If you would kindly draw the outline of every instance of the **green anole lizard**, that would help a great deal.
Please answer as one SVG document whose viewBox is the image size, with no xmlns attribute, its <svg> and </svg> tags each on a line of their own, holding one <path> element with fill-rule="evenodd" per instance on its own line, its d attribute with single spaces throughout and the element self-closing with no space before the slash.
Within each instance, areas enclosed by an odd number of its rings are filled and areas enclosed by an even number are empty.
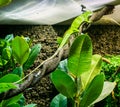
<svg viewBox="0 0 120 107">
<path fill-rule="evenodd" d="M 79 33 L 79 28 L 81 24 L 85 22 L 90 23 L 92 22 L 90 21 L 89 20 L 89 19 L 92 14 L 92 12 L 91 11 L 87 11 L 85 12 L 76 18 L 73 22 L 70 27 L 65 33 L 63 37 L 63 39 L 58 49 L 58 50 L 63 47 L 71 35 L 75 33 Z"/>
</svg>

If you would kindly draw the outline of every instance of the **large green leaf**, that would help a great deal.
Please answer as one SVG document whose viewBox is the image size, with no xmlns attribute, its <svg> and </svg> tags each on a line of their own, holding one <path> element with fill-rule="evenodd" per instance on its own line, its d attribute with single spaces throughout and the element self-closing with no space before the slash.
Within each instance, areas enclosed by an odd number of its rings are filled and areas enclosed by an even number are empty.
<svg viewBox="0 0 120 107">
<path fill-rule="evenodd" d="M 98 98 L 102 91 L 104 82 L 104 75 L 102 74 L 100 74 L 96 76 L 92 81 L 88 87 L 88 89 L 87 87 L 83 94 L 82 98 L 80 102 L 80 107 L 88 107 L 91 103 L 92 105 L 92 102 L 96 100 Z"/>
<path fill-rule="evenodd" d="M 8 91 L 8 90 L 18 88 L 12 83 L 0 83 L 0 93 Z"/>
<path fill-rule="evenodd" d="M 17 103 L 20 99 L 22 95 L 23 94 L 20 94 L 18 95 L 6 100 L 3 100 L 2 105 L 4 107 L 12 107 L 12 105 Z M 17 107 L 16 105 L 15 107 Z M 14 107 L 14 106 L 13 105 L 13 107 Z"/>
<path fill-rule="evenodd" d="M 52 100 L 50 104 L 50 107 L 67 107 L 67 97 L 61 94 L 59 94 L 55 96 Z"/>
<path fill-rule="evenodd" d="M 0 83 L 12 83 L 17 81 L 21 78 L 17 75 L 15 74 L 8 74 L 6 75 L 1 78 L 0 79 Z"/>
<path fill-rule="evenodd" d="M 9 4 L 12 0 L 0 0 L 0 6 L 4 6 Z"/>
<path fill-rule="evenodd" d="M 113 90 L 115 88 L 116 84 L 115 82 L 109 82 L 108 81 L 104 82 L 104 84 L 103 89 L 100 95 L 92 104 L 94 104 L 102 100 L 108 96 Z"/>
<path fill-rule="evenodd" d="M 96 54 L 97 55 L 93 55 L 92 57 L 92 61 L 91 66 L 89 71 L 82 74 L 81 77 L 82 84 L 82 88 L 85 89 L 86 86 L 89 85 L 89 84 L 95 76 L 99 74 L 101 69 L 102 61 L 102 57 L 101 56 Z"/>
<path fill-rule="evenodd" d="M 24 67 L 25 70 L 27 70 L 34 62 L 36 58 L 40 52 L 41 48 L 41 45 L 40 44 L 36 44 L 36 45 L 32 47 L 30 54 L 28 58 L 23 67 Z"/>
<path fill-rule="evenodd" d="M 12 104 L 5 107 L 19 107 L 21 106 L 17 103 Z"/>
<path fill-rule="evenodd" d="M 75 83 L 71 77 L 65 72 L 58 70 L 57 70 L 52 73 L 51 74 L 51 79 L 57 90 L 64 95 L 68 97 L 73 98 L 76 92 L 76 87 Z"/>
<path fill-rule="evenodd" d="M 12 46 L 13 54 L 17 61 L 22 65 L 26 62 L 29 56 L 29 45 L 28 44 L 23 37 L 16 36 L 12 42 Z"/>
<path fill-rule="evenodd" d="M 92 53 L 92 45 L 90 37 L 88 35 L 84 34 L 85 35 L 81 35 L 76 38 L 72 46 L 71 47 L 68 59 L 68 67 L 70 72 L 74 75 L 78 77 L 80 77 L 81 74 L 88 71 L 91 65 Z"/>
<path fill-rule="evenodd" d="M 11 83 L 14 82 L 15 82 L 19 80 L 20 79 L 18 75 L 12 74 L 8 74 L 6 75 L 1 78 L 0 79 L 0 93 L 7 91 L 11 89 L 13 89 L 17 87 L 13 84 Z"/>
</svg>

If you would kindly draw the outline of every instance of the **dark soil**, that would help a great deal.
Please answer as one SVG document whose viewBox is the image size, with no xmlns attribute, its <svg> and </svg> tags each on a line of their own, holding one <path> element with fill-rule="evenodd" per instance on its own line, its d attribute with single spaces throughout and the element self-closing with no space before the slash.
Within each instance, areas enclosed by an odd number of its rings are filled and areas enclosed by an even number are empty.
<svg viewBox="0 0 120 107">
<path fill-rule="evenodd" d="M 28 72 L 29 72 L 42 62 L 44 60 L 51 56 L 56 50 L 58 46 L 57 45 L 56 40 L 57 36 L 62 36 L 64 32 L 69 26 L 0 26 L 1 31 L 0 33 L 1 37 L 4 37 L 5 35 L 13 33 L 15 35 L 21 35 L 28 36 L 33 39 L 33 43 L 41 43 L 42 45 L 42 49 L 40 54 L 35 62 L 35 63 Z M 102 55 L 107 54 L 120 54 L 120 27 L 118 26 L 91 26 L 87 31 L 89 35 L 90 35 L 93 42 L 93 49 L 94 53 L 97 53 Z M 37 105 L 37 107 L 49 107 L 50 102 L 53 97 L 57 94 L 57 92 L 51 82 L 49 78 L 49 74 L 47 77 L 45 77 L 40 81 L 33 87 L 25 91 L 24 93 L 26 100 L 27 103 L 36 103 Z"/>
<path fill-rule="evenodd" d="M 93 45 L 94 53 L 101 54 L 101 55 L 108 54 L 113 54 L 117 55 L 115 54 L 120 54 L 120 27 L 118 26 L 104 26 L 100 25 L 102 26 L 94 26 L 90 27 L 89 31 L 88 29 L 88 34 L 90 35 L 93 42 Z"/>
</svg>

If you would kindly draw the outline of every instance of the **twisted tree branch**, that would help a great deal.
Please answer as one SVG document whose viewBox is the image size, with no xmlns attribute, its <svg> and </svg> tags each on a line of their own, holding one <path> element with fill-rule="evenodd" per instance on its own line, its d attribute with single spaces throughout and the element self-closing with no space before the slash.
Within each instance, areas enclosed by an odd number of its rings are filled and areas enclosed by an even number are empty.
<svg viewBox="0 0 120 107">
<path fill-rule="evenodd" d="M 114 6 L 113 5 L 109 5 L 107 6 L 102 9 L 98 11 L 93 13 L 92 17 L 89 19 L 93 22 L 97 21 L 101 19 L 103 15 L 109 14 L 113 12 Z"/>
<path fill-rule="evenodd" d="M 69 53 L 69 50 L 75 38 L 74 35 L 72 36 L 70 36 L 68 43 L 60 50 L 58 50 L 57 54 L 55 54 L 50 58 L 46 60 L 38 67 L 39 69 L 39 71 L 31 74 L 22 84 L 16 84 L 17 88 L 18 87 L 17 89 L 9 90 L 9 91 L 2 94 L 1 93 L 0 101 L 8 99 L 14 96 L 19 94 L 25 90 L 26 89 L 30 87 L 35 85 L 40 79 L 41 81 L 41 78 L 47 75 L 56 69 L 56 68 L 61 60 L 67 58 Z M 94 13 L 90 19 L 93 22 L 99 20 L 103 15 L 112 10 L 114 6 L 106 6 L 106 7 L 97 12 Z M 81 27 L 82 29 L 84 25 L 82 25 Z M 82 31 L 81 29 L 80 34 Z"/>
</svg>

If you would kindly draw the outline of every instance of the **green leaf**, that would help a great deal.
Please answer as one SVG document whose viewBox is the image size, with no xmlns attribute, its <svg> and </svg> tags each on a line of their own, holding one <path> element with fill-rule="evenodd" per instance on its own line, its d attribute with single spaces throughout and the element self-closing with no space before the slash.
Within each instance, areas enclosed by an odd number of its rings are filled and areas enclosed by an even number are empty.
<svg viewBox="0 0 120 107">
<path fill-rule="evenodd" d="M 0 51 L 1 49 L 0 54 L 0 66 L 2 67 L 6 65 L 11 57 L 12 51 L 10 47 L 8 42 L 6 40 L 2 39 L 0 39 Z"/>
<path fill-rule="evenodd" d="M 0 60 L 0 65 L 5 66 L 8 62 L 8 61 L 4 59 L 0 59 L 2 60 L 2 65 Z"/>
<path fill-rule="evenodd" d="M 22 74 L 23 70 L 21 66 L 16 68 L 12 71 L 12 74 L 15 74 L 19 76 L 20 77 L 22 77 Z"/>
<path fill-rule="evenodd" d="M 5 6 L 9 4 L 12 0 L 0 0 L 0 6 Z"/>
<path fill-rule="evenodd" d="M 5 107 L 19 107 L 21 106 L 17 103 L 12 104 Z"/>
<path fill-rule="evenodd" d="M 81 77 L 82 84 L 82 88 L 85 89 L 88 84 L 89 86 L 89 84 L 93 79 L 94 77 L 100 73 L 101 69 L 102 61 L 102 57 L 101 56 L 96 54 L 97 55 L 93 55 L 92 57 L 92 61 L 91 66 L 89 71 L 82 74 Z"/>
<path fill-rule="evenodd" d="M 8 60 L 6 61 L 8 62 L 11 57 L 12 53 L 12 51 L 10 47 L 9 46 L 5 48 L 2 50 L 2 59 Z"/>
<path fill-rule="evenodd" d="M 59 94 L 55 96 L 52 100 L 50 104 L 50 107 L 67 107 L 67 97 L 61 94 Z"/>
<path fill-rule="evenodd" d="M 12 46 L 13 54 L 15 58 L 17 61 L 18 62 L 22 65 L 26 62 L 29 56 L 29 45 L 28 44 L 23 37 L 16 36 L 12 42 Z"/>
<path fill-rule="evenodd" d="M 29 104 L 25 106 L 23 107 L 36 107 L 36 104 Z"/>
<path fill-rule="evenodd" d="M 22 95 L 17 103 L 21 106 L 19 107 L 23 107 L 25 103 L 25 99 L 24 95 Z"/>
<path fill-rule="evenodd" d="M 6 47 L 6 41 L 2 39 L 0 39 L 0 49 L 1 50 L 4 48 Z M 1 51 L 0 51 L 0 55 L 1 53 Z"/>
<path fill-rule="evenodd" d="M 11 42 L 9 41 L 13 40 L 14 37 L 13 34 L 10 34 L 6 36 L 5 39 L 6 41 Z"/>
<path fill-rule="evenodd" d="M 11 105 L 16 104 L 20 99 L 22 95 L 22 94 L 19 94 L 19 95 L 12 97 L 12 98 L 5 100 L 3 102 L 2 104 L 3 107 L 6 107 L 7 106 L 7 107 L 13 107 Z M 16 105 L 15 107 L 17 107 Z M 14 107 L 14 106 L 13 106 Z"/>
<path fill-rule="evenodd" d="M 113 90 L 115 88 L 116 84 L 115 82 L 109 82 L 108 81 L 104 82 L 104 84 L 103 89 L 100 95 L 92 104 L 94 104 L 102 100 L 108 96 Z"/>
<path fill-rule="evenodd" d="M 6 65 L 8 61 L 4 59 L 2 59 L 1 55 L 0 57 L 0 67 L 2 67 Z"/>
<path fill-rule="evenodd" d="M 23 66 L 24 70 L 27 70 L 34 62 L 40 52 L 41 48 L 41 45 L 40 44 L 36 44 L 36 45 L 32 47 L 30 54 L 27 60 Z"/>
<path fill-rule="evenodd" d="M 17 81 L 21 78 L 17 75 L 15 74 L 8 74 L 6 75 L 1 78 L 0 79 L 0 83 L 12 83 Z"/>
<path fill-rule="evenodd" d="M 100 74 L 96 76 L 92 81 L 88 87 L 88 89 L 87 87 L 83 94 L 82 98 L 80 102 L 80 107 L 88 107 L 91 103 L 92 105 L 93 101 L 95 101 L 100 95 L 102 91 L 104 82 L 104 75 L 102 74 Z"/>
<path fill-rule="evenodd" d="M 68 59 L 68 67 L 70 72 L 75 76 L 80 77 L 81 74 L 88 71 L 91 65 L 92 53 L 92 45 L 90 37 L 88 35 L 84 34 L 85 35 L 81 35 L 76 38 L 72 46 L 71 47 Z"/>
<path fill-rule="evenodd" d="M 76 91 L 76 87 L 75 83 L 71 77 L 66 73 L 62 71 L 58 70 L 56 70 L 52 73 L 51 74 L 51 79 L 57 90 L 64 95 L 70 98 L 73 98 L 75 95 Z"/>
<path fill-rule="evenodd" d="M 0 83 L 0 93 L 8 91 L 8 90 L 17 88 L 14 84 L 10 83 Z"/>
<path fill-rule="evenodd" d="M 68 72 L 67 61 L 67 59 L 66 59 L 62 61 L 61 60 L 57 68 L 58 69 L 65 72 Z"/>
</svg>

